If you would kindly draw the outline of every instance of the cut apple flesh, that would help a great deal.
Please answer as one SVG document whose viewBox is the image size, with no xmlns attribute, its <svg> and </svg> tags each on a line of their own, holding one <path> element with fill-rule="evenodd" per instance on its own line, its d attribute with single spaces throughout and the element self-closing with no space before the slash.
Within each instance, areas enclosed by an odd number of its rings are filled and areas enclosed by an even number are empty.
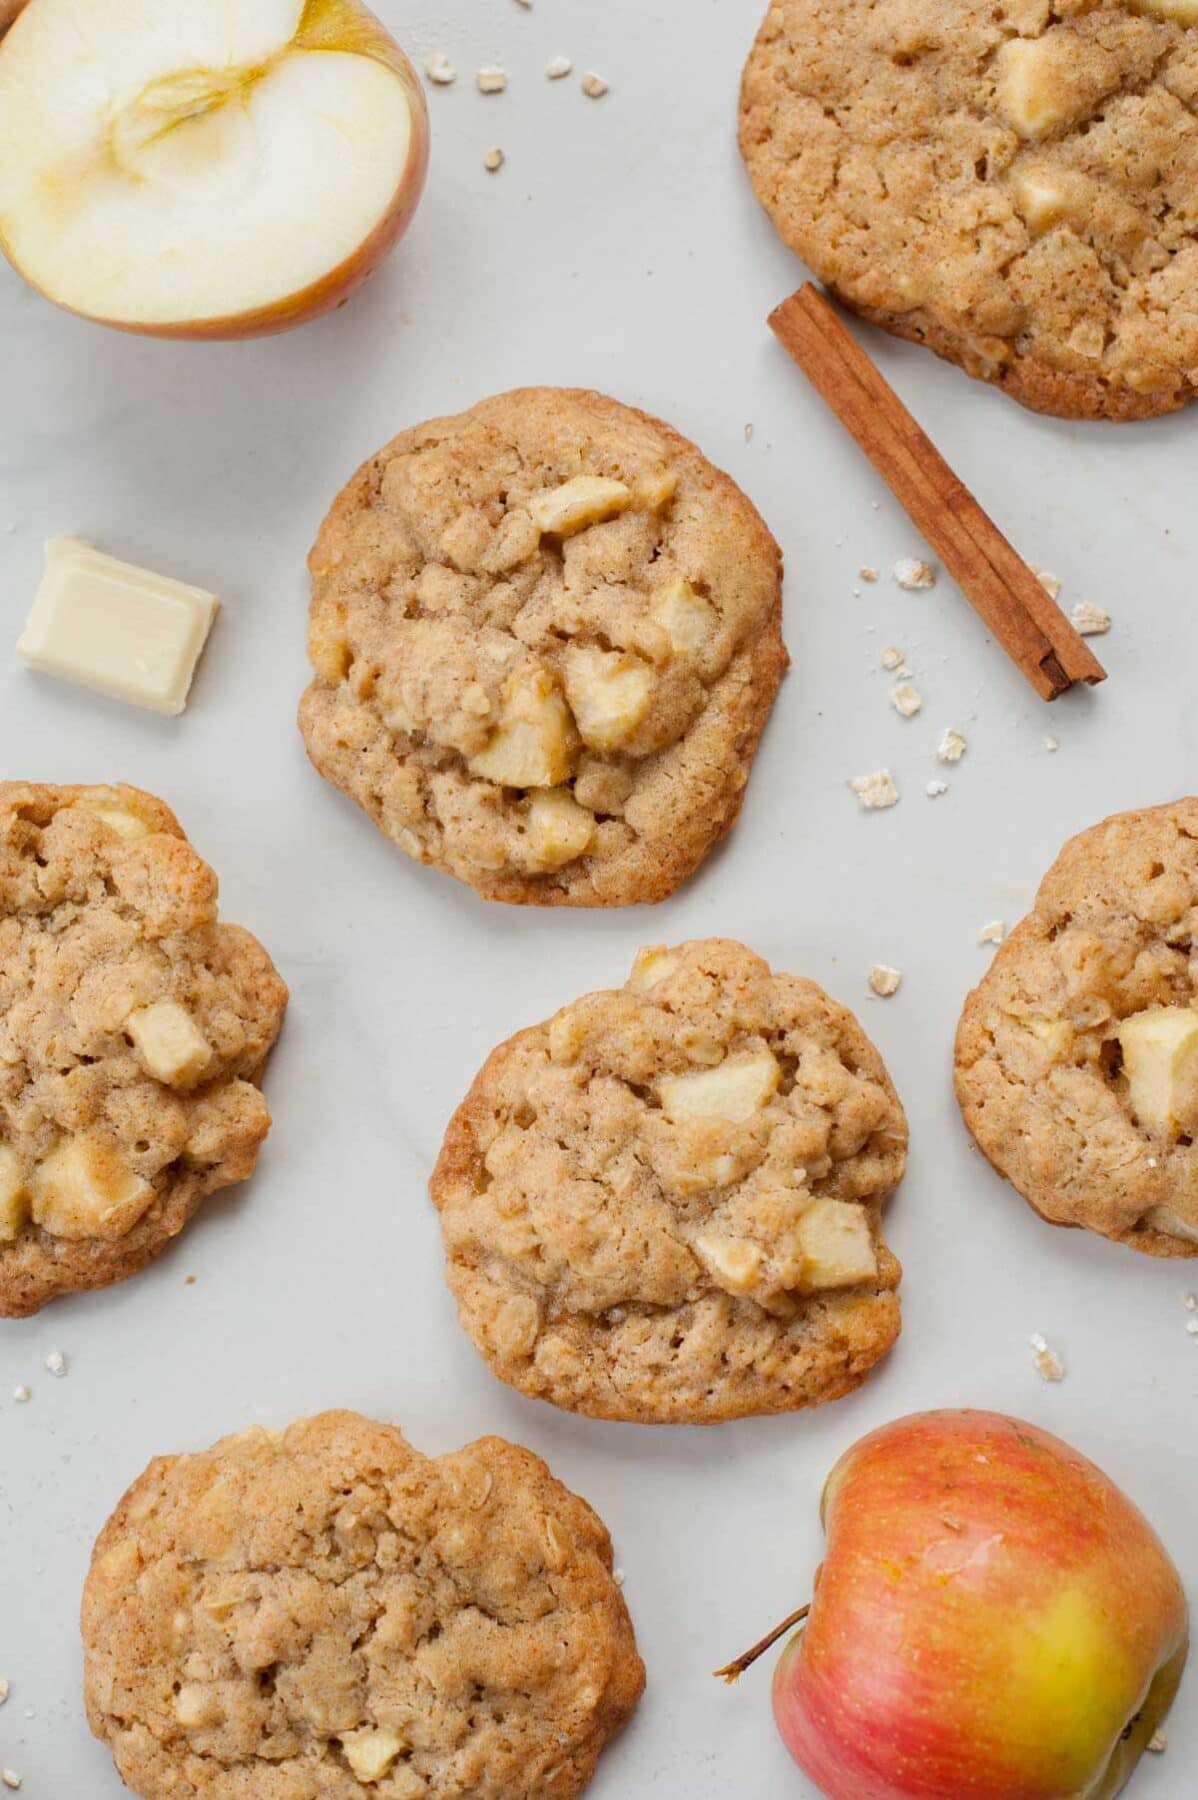
<svg viewBox="0 0 1198 1800">
<path fill-rule="evenodd" d="M 21 274 L 53 300 L 89 317 L 134 329 L 184 335 L 232 335 L 281 327 L 336 303 L 366 276 L 402 230 L 418 201 L 427 157 L 427 122 L 420 86 L 399 48 L 356 0 L 36 0 L 0 44 L 0 242 Z"/>
</svg>

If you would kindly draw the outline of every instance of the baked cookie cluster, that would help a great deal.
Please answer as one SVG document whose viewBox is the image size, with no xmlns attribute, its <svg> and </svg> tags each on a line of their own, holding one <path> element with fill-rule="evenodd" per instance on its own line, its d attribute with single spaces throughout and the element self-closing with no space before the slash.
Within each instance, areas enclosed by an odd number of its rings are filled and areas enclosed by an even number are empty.
<svg viewBox="0 0 1198 1800">
<path fill-rule="evenodd" d="M 450 1125 L 431 1184 L 444 1232 L 449 1280 L 466 1329 L 499 1377 L 530 1394 L 583 1413 L 635 1421 L 696 1423 L 795 1409 L 839 1396 L 857 1385 L 898 1336 L 900 1267 L 881 1239 L 880 1207 L 903 1173 L 907 1140 L 905 1117 L 881 1059 L 852 1016 L 809 981 L 777 973 L 741 944 L 716 939 L 642 952 L 624 989 L 590 995 L 495 1050 Z"/>
<path fill-rule="evenodd" d="M 840 297 L 878 325 L 928 346 L 1033 408 L 1070 417 L 1135 418 L 1170 412 L 1198 392 L 1198 223 L 1192 198 L 1198 186 L 1198 39 L 1189 0 L 969 0 L 947 7 L 938 0 L 773 0 L 745 71 L 740 142 L 756 192 L 786 240 Z"/>
<path fill-rule="evenodd" d="M 148 1800 L 364 1800 L 434 1800 L 454 1794 L 481 1800 L 572 1800 L 589 1782 L 602 1747 L 630 1716 L 645 1683 L 627 1611 L 613 1575 L 611 1541 L 599 1518 L 531 1453 L 494 1437 L 434 1460 L 414 1452 L 397 1429 L 347 1413 L 327 1413 L 277 1433 L 256 1428 L 200 1454 L 156 1460 L 130 1489 L 96 1543 L 84 1598 L 85 1692 L 91 1729 L 109 1744 L 123 1780 Z"/>
<path fill-rule="evenodd" d="M 1032 911 L 1001 946 L 987 975 L 967 1000 L 956 1043 L 956 1088 L 966 1123 L 988 1158 L 1044 1217 L 1060 1225 L 1081 1225 L 1155 1256 L 1198 1254 L 1198 799 L 1190 799 L 1109 819 L 1069 841 L 1042 883 Z"/>
<path fill-rule="evenodd" d="M 301 726 L 312 762 L 411 857 L 443 868 L 491 899 L 542 904 L 613 905 L 661 899 L 691 872 L 737 817 L 754 752 L 787 661 L 780 634 L 781 555 L 758 513 L 735 485 L 671 428 L 595 393 L 532 388 L 487 400 L 466 413 L 406 431 L 365 466 L 336 501 L 310 557 L 313 589 L 308 649 L 316 676 L 301 705 Z"/>
<path fill-rule="evenodd" d="M 27 1315 L 60 1293 L 104 1286 L 137 1271 L 180 1231 L 208 1194 L 248 1177 L 270 1125 L 269 1111 L 256 1083 L 281 1026 L 288 993 L 262 946 L 245 930 L 217 922 L 217 878 L 191 847 L 170 810 L 150 795 L 128 787 L 59 787 L 0 782 L 0 1315 Z"/>
</svg>

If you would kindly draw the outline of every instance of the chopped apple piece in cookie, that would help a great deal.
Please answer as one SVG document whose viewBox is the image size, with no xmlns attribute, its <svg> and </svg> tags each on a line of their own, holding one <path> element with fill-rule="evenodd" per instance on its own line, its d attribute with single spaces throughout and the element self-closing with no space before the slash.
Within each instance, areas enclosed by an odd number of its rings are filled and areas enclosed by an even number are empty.
<svg viewBox="0 0 1198 1800">
<path fill-rule="evenodd" d="M 204 1073 L 212 1059 L 211 1047 L 196 1026 L 189 1013 L 175 1001 L 165 1000 L 134 1011 L 126 1021 L 126 1028 L 148 1072 L 156 1079 L 168 1085 L 182 1087 L 193 1085 Z"/>
<path fill-rule="evenodd" d="M 382 1728 L 368 1728 L 344 1735 L 340 1741 L 347 1761 L 357 1780 L 373 1784 L 382 1781 L 407 1745 L 405 1740 L 393 1731 Z"/>
<path fill-rule="evenodd" d="M 1013 182 L 1013 191 L 1018 211 L 1033 235 L 1040 235 L 1065 218 L 1068 211 L 1068 196 L 1063 186 L 1049 175 L 1036 171 L 1028 170 L 1017 175 Z"/>
<path fill-rule="evenodd" d="M 641 949 L 637 954 L 627 986 L 636 991 L 642 991 L 651 987 L 668 976 L 678 965 L 678 957 L 664 946 L 654 946 Z"/>
<path fill-rule="evenodd" d="M 557 787 L 570 773 L 570 719 L 568 710 L 550 674 L 542 669 L 533 674 L 520 676 L 511 685 L 505 698 L 502 722 L 485 747 L 470 762 L 471 771 L 502 786 L 521 788 Z"/>
<path fill-rule="evenodd" d="M 1122 1021 L 1118 1031 L 1132 1110 L 1141 1127 L 1175 1136 L 1198 1126 L 1198 1010 L 1181 1006 L 1149 1008 Z"/>
<path fill-rule="evenodd" d="M 798 1233 L 803 1259 L 800 1286 L 807 1290 L 835 1289 L 872 1279 L 877 1275 L 877 1259 L 871 1233 L 869 1216 L 861 1206 L 829 1199 L 816 1200 L 799 1222 Z"/>
<path fill-rule="evenodd" d="M 695 1238 L 694 1247 L 706 1268 L 720 1287 L 734 1294 L 745 1294 L 757 1286 L 764 1257 L 761 1248 L 751 1240 L 706 1233 Z"/>
<path fill-rule="evenodd" d="M 557 869 L 585 854 L 594 839 L 596 826 L 593 814 L 577 804 L 565 788 L 556 788 L 535 795 L 529 803 L 528 816 L 530 858 L 531 866 L 546 870 Z"/>
<path fill-rule="evenodd" d="M 664 1112 L 672 1119 L 715 1117 L 738 1123 L 745 1122 L 777 1092 L 780 1078 L 779 1065 L 768 1048 L 746 1057 L 730 1057 L 715 1068 L 684 1075 L 662 1077 L 657 1084 Z"/>
<path fill-rule="evenodd" d="M 67 1140 L 37 1168 L 32 1182 L 32 1218 L 52 1235 L 69 1241 L 96 1238 L 113 1241 L 125 1235 L 138 1221 L 154 1199 L 154 1187 L 123 1164 L 111 1146 L 100 1139 L 81 1135 Z"/>
<path fill-rule="evenodd" d="M 604 477 L 580 475 L 551 490 L 544 490 L 534 495 L 528 504 L 528 511 L 539 531 L 544 534 L 565 537 L 622 513 L 631 505 L 634 497 L 631 490 L 622 482 Z"/>
<path fill-rule="evenodd" d="M 651 671 L 633 656 L 591 648 L 571 647 L 565 659 L 566 693 L 582 739 L 592 750 L 613 750 L 628 740 L 647 716 L 652 700 L 654 681 Z"/>
<path fill-rule="evenodd" d="M 136 841 L 150 834 L 150 827 L 128 809 L 95 805 L 78 800 L 74 805 L 77 810 L 86 811 L 99 819 L 120 837 L 129 841 Z"/>
<path fill-rule="evenodd" d="M 1198 1221 L 1188 1221 L 1183 1219 L 1173 1209 L 1163 1206 L 1158 1206 L 1150 1209 L 1141 1223 L 1167 1236 L 1198 1245 Z"/>
<path fill-rule="evenodd" d="M 29 1214 L 29 1194 L 22 1161 L 9 1146 L 0 1143 L 0 1241 L 10 1241 L 16 1238 L 27 1221 Z"/>
<path fill-rule="evenodd" d="M 656 597 L 652 610 L 653 619 L 665 630 L 675 653 L 693 653 L 700 649 L 718 625 L 718 615 L 712 605 L 694 590 L 690 582 L 684 576 L 677 576 L 666 585 Z"/>
<path fill-rule="evenodd" d="M 1015 38 L 1003 44 L 997 55 L 997 97 L 1000 110 L 1009 124 L 1025 139 L 1035 139 L 1067 120 L 1071 114 L 1065 102 L 1060 58 L 1071 54 L 1071 38 L 1066 34 L 1059 39 L 1050 34 L 1035 39 Z"/>
</svg>

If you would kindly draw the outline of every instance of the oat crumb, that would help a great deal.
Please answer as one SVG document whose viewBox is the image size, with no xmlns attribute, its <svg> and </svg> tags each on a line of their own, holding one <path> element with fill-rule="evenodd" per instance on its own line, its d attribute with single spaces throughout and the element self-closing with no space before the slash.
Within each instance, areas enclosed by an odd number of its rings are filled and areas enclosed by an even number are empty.
<svg viewBox="0 0 1198 1800">
<path fill-rule="evenodd" d="M 581 87 L 583 94 L 593 99 L 599 99 L 608 94 L 610 84 L 602 77 L 594 72 L 588 72 L 582 77 Z"/>
<path fill-rule="evenodd" d="M 2 1705 L 7 1701 L 10 1691 L 10 1684 L 6 1679 L 0 1678 L 0 1705 Z"/>
<path fill-rule="evenodd" d="M 947 728 L 943 734 L 936 753 L 938 760 L 947 764 L 954 764 L 960 761 L 966 751 L 967 743 L 963 734 L 953 728 Z"/>
<path fill-rule="evenodd" d="M 868 583 L 873 583 L 877 581 L 879 577 L 877 568 L 871 565 L 863 565 L 858 569 L 859 578 Z"/>
<path fill-rule="evenodd" d="M 893 566 L 893 577 L 899 587 L 908 591 L 920 591 L 932 588 L 936 581 L 936 570 L 933 565 L 925 561 L 907 558 L 898 560 Z"/>
<path fill-rule="evenodd" d="M 747 443 L 751 442 L 754 434 L 754 426 L 752 422 L 747 422 L 744 427 L 744 441 Z"/>
<path fill-rule="evenodd" d="M 1033 1352 L 1033 1363 L 1041 1378 L 1047 1382 L 1061 1382 L 1065 1375 L 1064 1365 L 1058 1354 L 1049 1347 L 1043 1335 L 1038 1333 L 1033 1333 L 1029 1341 Z"/>
<path fill-rule="evenodd" d="M 897 671 L 905 663 L 905 652 L 897 646 L 886 646 L 881 653 L 881 663 L 883 668 L 890 671 Z"/>
<path fill-rule="evenodd" d="M 1158 1755 L 1165 1753 L 1168 1746 L 1168 1741 L 1166 1731 L 1160 1728 L 1152 1737 L 1146 1747 L 1150 1753 Z"/>
<path fill-rule="evenodd" d="M 457 78 L 457 70 L 443 53 L 439 52 L 428 55 L 425 61 L 425 72 L 429 81 L 436 85 L 445 86 L 453 84 Z"/>
<path fill-rule="evenodd" d="M 624 1570 L 617 1566 L 613 1571 L 613 1580 L 617 1586 L 623 1587 L 626 1578 Z"/>
<path fill-rule="evenodd" d="M 488 149 L 483 158 L 484 168 L 489 172 L 493 173 L 498 171 L 503 167 L 505 160 L 505 153 L 500 147 L 493 147 Z"/>
<path fill-rule="evenodd" d="M 1104 609 L 1091 603 L 1082 601 L 1073 606 L 1070 616 L 1075 629 L 1081 636 L 1102 635 L 1111 629 L 1111 615 Z"/>
<path fill-rule="evenodd" d="M 1047 752 L 1054 753 L 1058 751 L 1060 747 L 1060 742 L 1055 736 L 1047 736 L 1044 740 L 1044 747 Z"/>
<path fill-rule="evenodd" d="M 1062 582 L 1056 575 L 1049 571 L 1033 567 L 1033 572 L 1042 587 L 1054 602 L 1058 597 L 1062 588 Z"/>
<path fill-rule="evenodd" d="M 941 797 L 949 791 L 949 784 L 941 779 L 931 779 L 926 785 L 925 792 L 929 798 Z"/>
<path fill-rule="evenodd" d="M 1193 1337 L 1198 1338 L 1198 1319 L 1192 1319 L 1186 1322 L 1185 1328 L 1187 1333 Z"/>
<path fill-rule="evenodd" d="M 0 1771 L 0 1779 L 5 1787 L 11 1790 L 19 1790 L 22 1786 L 22 1777 L 16 1772 L 8 1767 Z"/>
<path fill-rule="evenodd" d="M 979 932 L 977 941 L 979 945 L 1001 943 L 1006 933 L 1006 924 L 1004 920 L 998 919 L 990 922 L 983 926 Z"/>
<path fill-rule="evenodd" d="M 848 784 L 859 800 L 863 810 L 879 810 L 894 806 L 900 798 L 889 769 L 880 769 L 850 780 Z"/>
<path fill-rule="evenodd" d="M 27 1403 L 31 1398 L 31 1390 L 26 1384 L 21 1384 L 14 1388 L 12 1395 L 13 1400 L 18 1403 Z"/>
<path fill-rule="evenodd" d="M 869 988 L 879 997 L 891 997 L 898 991 L 902 978 L 901 971 L 889 965 L 875 964 L 869 970 L 867 979 Z"/>
<path fill-rule="evenodd" d="M 477 70 L 476 83 L 479 93 L 486 95 L 500 94 L 506 90 L 508 83 L 508 73 L 500 67 L 486 66 Z"/>
<path fill-rule="evenodd" d="M 563 79 L 572 73 L 573 67 L 571 59 L 564 55 L 559 55 L 552 58 L 546 65 L 545 73 L 548 79 L 552 81 Z"/>
<path fill-rule="evenodd" d="M 45 1367 L 50 1374 L 57 1378 L 64 1378 L 68 1372 L 68 1364 L 66 1356 L 59 1350 L 53 1350 L 45 1357 Z"/>
<path fill-rule="evenodd" d="M 1198 1311 L 1198 1295 L 1192 1292 L 1188 1292 L 1184 1297 L 1183 1304 L 1187 1310 L 1193 1312 Z"/>
<path fill-rule="evenodd" d="M 910 681 L 901 681 L 891 691 L 890 700 L 896 711 L 904 718 L 914 717 L 921 710 L 923 703 L 922 696 Z"/>
</svg>

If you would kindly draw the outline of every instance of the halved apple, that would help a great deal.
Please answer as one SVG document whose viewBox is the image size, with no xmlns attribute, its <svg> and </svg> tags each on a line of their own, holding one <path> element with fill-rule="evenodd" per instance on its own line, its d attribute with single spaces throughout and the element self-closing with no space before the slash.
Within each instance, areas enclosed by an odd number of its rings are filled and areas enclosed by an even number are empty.
<svg viewBox="0 0 1198 1800">
<path fill-rule="evenodd" d="M 422 192 L 428 157 L 428 114 L 418 78 L 398 45 L 359 0 L 31 0 L 0 42 L 0 245 L 21 274 L 50 299 L 78 314 L 125 330 L 172 337 L 240 337 L 285 329 L 337 305 L 371 273 L 408 224 Z"/>
</svg>

